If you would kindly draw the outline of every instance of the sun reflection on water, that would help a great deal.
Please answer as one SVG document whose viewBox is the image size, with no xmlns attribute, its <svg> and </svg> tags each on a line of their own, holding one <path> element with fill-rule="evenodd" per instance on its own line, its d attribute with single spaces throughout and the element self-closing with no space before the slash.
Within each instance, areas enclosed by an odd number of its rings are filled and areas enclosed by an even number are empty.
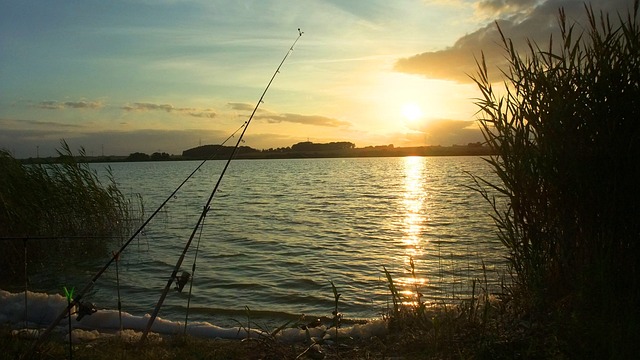
<svg viewBox="0 0 640 360">
<path fill-rule="evenodd" d="M 404 187 L 403 202 L 404 208 L 403 231 L 403 242 L 407 250 L 408 255 L 414 257 L 418 256 L 422 253 L 421 238 L 421 234 L 424 228 L 426 220 L 424 210 L 425 195 L 426 191 L 424 185 L 425 162 L 423 157 L 406 157 L 404 163 Z"/>
<path fill-rule="evenodd" d="M 426 209 L 426 189 L 425 184 L 426 162 L 425 158 L 421 157 L 406 157 L 404 160 L 404 190 L 402 203 L 404 207 L 402 228 L 403 234 L 402 241 L 405 247 L 406 256 L 404 260 L 404 276 L 398 280 L 398 284 L 403 289 L 399 291 L 405 297 L 405 304 L 416 304 L 421 287 L 426 285 L 428 281 L 426 277 L 421 276 L 418 272 L 420 267 L 417 264 L 424 255 L 425 240 L 423 236 L 427 220 Z"/>
</svg>

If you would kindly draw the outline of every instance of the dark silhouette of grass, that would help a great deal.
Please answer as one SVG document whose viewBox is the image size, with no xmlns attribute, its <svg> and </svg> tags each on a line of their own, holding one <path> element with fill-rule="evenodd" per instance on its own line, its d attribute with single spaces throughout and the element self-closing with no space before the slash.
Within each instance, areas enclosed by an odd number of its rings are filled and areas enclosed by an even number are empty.
<svg viewBox="0 0 640 360">
<path fill-rule="evenodd" d="M 514 308 L 513 315 L 533 326 L 546 326 L 569 357 L 624 358 L 637 353 L 636 344 L 640 337 L 640 287 L 639 282 L 640 222 L 637 218 L 640 195 L 634 175 L 640 173 L 640 29 L 638 21 L 638 0 L 627 16 L 618 15 L 612 21 L 608 14 L 596 14 L 590 6 L 585 6 L 589 21 L 587 26 L 571 23 L 561 9 L 559 15 L 561 39 L 553 39 L 545 49 L 531 42 L 526 56 L 519 53 L 512 42 L 503 34 L 502 42 L 510 65 L 506 75 L 506 95 L 498 97 L 492 88 L 484 58 L 479 63 L 479 74 L 474 78 L 483 96 L 476 102 L 480 108 L 482 128 L 487 144 L 498 154 L 487 159 L 500 178 L 501 183 L 489 183 L 477 178 L 479 189 L 494 206 L 494 217 L 502 242 L 510 252 L 510 264 L 515 276 L 511 292 Z M 485 191 L 488 186 L 507 198 L 508 206 L 504 209 Z"/>
<path fill-rule="evenodd" d="M 64 140 L 59 151 L 58 164 L 43 164 L 25 165 L 13 158 L 9 152 L 0 149 L 0 237 L 14 239 L 0 242 L 3 272 L 20 271 L 23 260 L 23 239 L 32 239 L 27 241 L 29 259 L 39 259 L 56 257 L 71 258 L 90 256 L 99 253 L 109 253 L 106 246 L 98 246 L 113 238 L 123 238 L 130 229 L 129 222 L 134 214 L 142 210 L 140 197 L 140 207 L 134 209 L 131 202 L 120 191 L 109 173 L 109 184 L 104 185 L 86 163 L 78 163 Z M 85 241 L 84 238 L 105 238 L 100 241 Z M 80 157 L 84 157 L 84 152 L 81 148 Z"/>
</svg>

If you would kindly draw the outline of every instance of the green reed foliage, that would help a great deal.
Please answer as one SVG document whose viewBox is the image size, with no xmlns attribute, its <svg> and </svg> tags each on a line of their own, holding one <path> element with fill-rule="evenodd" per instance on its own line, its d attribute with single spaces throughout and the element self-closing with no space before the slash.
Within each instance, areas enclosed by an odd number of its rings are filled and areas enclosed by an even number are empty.
<svg viewBox="0 0 640 360">
<path fill-rule="evenodd" d="M 9 152 L 0 149 L 0 237 L 65 237 L 76 236 L 99 237 L 122 237 L 127 235 L 132 214 L 135 212 L 128 200 L 117 187 L 110 173 L 108 177 L 109 181 L 106 185 L 101 182 L 96 173 L 89 168 L 87 164 L 78 162 L 66 142 L 62 141 L 58 154 L 58 163 L 45 165 L 36 164 L 26 165 L 13 158 Z M 35 247 L 52 249 L 52 241 L 34 240 Z M 7 250 L 10 242 L 3 242 L 1 246 Z M 4 250 L 5 257 L 13 252 Z M 81 148 L 80 157 L 85 155 Z"/>
<path fill-rule="evenodd" d="M 612 20 L 608 14 L 596 14 L 591 7 L 585 6 L 589 22 L 586 26 L 570 22 L 562 9 L 559 13 L 560 40 L 550 38 L 547 48 L 529 41 L 527 54 L 521 54 L 501 30 L 503 46 L 510 66 L 505 75 L 505 93 L 499 96 L 493 89 L 484 58 L 478 62 L 479 73 L 474 79 L 482 95 L 478 102 L 481 126 L 487 143 L 497 155 L 486 159 L 501 180 L 494 184 L 477 178 L 479 189 L 494 208 L 493 216 L 502 242 L 510 252 L 509 261 L 515 273 L 514 294 L 522 309 L 533 318 L 549 317 L 570 327 L 566 332 L 569 343 L 584 345 L 614 357 L 627 351 L 631 343 L 639 338 L 639 315 L 640 291 L 639 280 L 640 223 L 637 219 L 640 192 L 633 174 L 640 174 L 640 27 L 638 21 L 638 0 L 626 16 L 618 15 Z M 507 199 L 507 207 L 502 207 L 486 190 L 487 185 Z"/>
<path fill-rule="evenodd" d="M 342 294 L 338 292 L 338 291 L 333 281 L 330 281 L 334 298 L 334 309 L 332 312 L 332 326 L 335 330 L 335 340 L 337 343 L 338 337 L 338 329 L 340 328 L 343 316 L 343 314 L 339 312 L 339 300 Z"/>
</svg>

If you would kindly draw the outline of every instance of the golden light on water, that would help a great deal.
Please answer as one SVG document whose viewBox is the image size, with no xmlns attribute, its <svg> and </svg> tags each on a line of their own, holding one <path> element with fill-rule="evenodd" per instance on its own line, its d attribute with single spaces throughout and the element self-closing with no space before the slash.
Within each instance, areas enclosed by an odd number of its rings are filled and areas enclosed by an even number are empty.
<svg viewBox="0 0 640 360">
<path fill-rule="evenodd" d="M 421 249 L 421 239 L 420 235 L 424 227 L 425 218 L 423 212 L 425 192 L 424 183 L 424 172 L 425 162 L 423 157 L 405 157 L 404 164 L 405 181 L 404 182 L 404 197 L 403 201 L 404 209 L 403 232 L 404 232 L 403 240 L 409 254 L 414 257 L 420 253 Z"/>
<path fill-rule="evenodd" d="M 425 180 L 426 162 L 424 157 L 404 157 L 404 196 L 403 203 L 404 207 L 403 232 L 403 242 L 405 246 L 406 257 L 404 260 L 406 275 L 399 279 L 398 283 L 403 289 L 399 291 L 405 298 L 405 304 L 410 304 L 418 301 L 417 291 L 423 286 L 427 284 L 427 279 L 421 276 L 421 269 L 417 266 L 412 270 L 412 266 L 416 260 L 422 257 L 424 252 L 424 240 L 422 237 L 426 224 L 425 205 L 426 193 Z"/>
</svg>

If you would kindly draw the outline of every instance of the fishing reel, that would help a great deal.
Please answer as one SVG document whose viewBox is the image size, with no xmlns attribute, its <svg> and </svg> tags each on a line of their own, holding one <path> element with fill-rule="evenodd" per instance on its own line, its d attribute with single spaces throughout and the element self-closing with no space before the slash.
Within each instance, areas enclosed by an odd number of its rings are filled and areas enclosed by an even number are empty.
<svg viewBox="0 0 640 360">
<path fill-rule="evenodd" d="M 76 314 L 78 315 L 76 319 L 76 321 L 80 321 L 83 317 L 89 315 L 89 316 L 97 312 L 95 305 L 90 302 L 79 302 L 78 301 Z"/>
<path fill-rule="evenodd" d="M 181 293 L 183 289 L 190 279 L 191 276 L 189 272 L 185 271 L 184 270 L 180 276 L 176 276 L 174 280 L 176 283 L 175 291 L 176 290 Z"/>
<path fill-rule="evenodd" d="M 71 311 L 65 318 L 69 317 L 72 315 L 77 315 L 76 320 L 77 321 L 81 321 L 85 316 L 89 315 L 89 316 L 97 312 L 97 310 L 96 306 L 92 303 L 87 301 L 83 302 L 77 301 L 75 306 L 75 310 L 72 314 Z"/>
</svg>

